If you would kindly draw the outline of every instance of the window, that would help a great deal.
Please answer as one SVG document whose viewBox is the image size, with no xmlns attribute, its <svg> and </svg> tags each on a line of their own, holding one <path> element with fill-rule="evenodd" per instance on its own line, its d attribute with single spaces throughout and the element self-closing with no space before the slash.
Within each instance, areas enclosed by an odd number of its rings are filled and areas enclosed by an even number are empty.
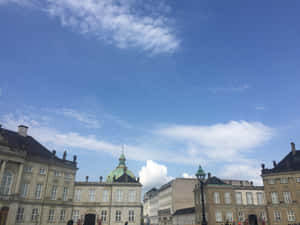
<svg viewBox="0 0 300 225">
<path fill-rule="evenodd" d="M 48 218 L 48 222 L 54 222 L 54 219 L 55 213 L 54 209 L 50 209 L 49 212 Z"/>
<path fill-rule="evenodd" d="M 80 210 L 73 210 L 72 213 L 72 218 L 75 223 L 77 223 L 77 221 L 78 221 L 80 216 L 79 211 Z"/>
<path fill-rule="evenodd" d="M 42 184 L 37 184 L 36 186 L 35 199 L 39 200 L 40 199 L 41 199 L 42 188 Z"/>
<path fill-rule="evenodd" d="M 259 216 L 262 222 L 263 221 L 267 221 L 267 219 L 265 211 L 261 211 L 259 215 Z"/>
<path fill-rule="evenodd" d="M 262 192 L 257 192 L 256 196 L 257 194 L 257 204 L 260 205 L 264 204 L 264 196 Z"/>
<path fill-rule="evenodd" d="M 60 213 L 60 217 L 59 221 L 62 222 L 66 221 L 65 220 L 65 217 L 66 213 L 65 209 L 61 209 Z"/>
<path fill-rule="evenodd" d="M 288 184 L 288 178 L 281 178 L 280 181 L 281 184 Z"/>
<path fill-rule="evenodd" d="M 53 185 L 51 191 L 50 199 L 52 200 L 56 200 L 56 198 L 57 186 L 55 185 Z"/>
<path fill-rule="evenodd" d="M 65 178 L 66 179 L 72 179 L 72 174 L 70 173 L 66 173 L 64 174 Z"/>
<path fill-rule="evenodd" d="M 68 187 L 64 187 L 63 192 L 63 200 L 66 201 L 67 201 L 68 195 L 68 191 L 69 191 Z"/>
<path fill-rule="evenodd" d="M 21 188 L 21 197 L 23 197 L 23 198 L 27 196 L 28 192 L 28 188 L 29 184 L 27 183 L 22 183 Z"/>
<path fill-rule="evenodd" d="M 76 189 L 75 192 L 75 201 L 80 201 L 81 199 L 81 190 L 80 189 Z"/>
<path fill-rule="evenodd" d="M 241 192 L 237 192 L 235 193 L 236 199 L 236 204 L 241 205 L 242 203 L 242 193 Z"/>
<path fill-rule="evenodd" d="M 123 194 L 122 190 L 116 190 L 116 200 L 118 201 L 122 201 Z"/>
<path fill-rule="evenodd" d="M 13 177 L 12 173 L 8 171 L 5 171 L 5 172 L 2 179 L 1 183 L 0 192 L 2 195 L 9 195 L 11 190 L 11 188 Z"/>
<path fill-rule="evenodd" d="M 25 167 L 24 170 L 25 173 L 32 173 L 32 167 Z"/>
<path fill-rule="evenodd" d="M 222 222 L 222 213 L 220 211 L 217 211 L 215 212 L 216 222 Z"/>
<path fill-rule="evenodd" d="M 128 220 L 129 222 L 133 222 L 134 220 L 134 210 L 129 210 L 129 215 Z"/>
<path fill-rule="evenodd" d="M 239 211 L 238 214 L 238 221 L 240 222 L 244 222 L 245 219 L 244 212 Z"/>
<path fill-rule="evenodd" d="M 269 179 L 268 182 L 268 184 L 272 184 L 271 185 L 275 184 L 275 179 Z"/>
<path fill-rule="evenodd" d="M 121 220 L 121 211 L 120 210 L 116 210 L 116 217 L 115 218 L 116 222 L 120 222 Z"/>
<path fill-rule="evenodd" d="M 297 183 L 300 183 L 300 177 L 297 177 L 296 180 Z"/>
<path fill-rule="evenodd" d="M 231 212 L 227 212 L 226 215 L 226 221 L 231 222 L 233 221 L 233 213 Z"/>
<path fill-rule="evenodd" d="M 60 171 L 56 170 L 54 170 L 54 176 L 59 176 L 57 177 L 61 176 L 61 175 Z"/>
<path fill-rule="evenodd" d="M 106 222 L 107 214 L 107 210 L 102 210 L 101 213 L 101 220 L 102 222 Z"/>
<path fill-rule="evenodd" d="M 220 204 L 220 196 L 219 192 L 214 192 L 213 196 L 214 194 L 214 203 L 216 204 Z"/>
<path fill-rule="evenodd" d="M 285 202 L 287 204 L 291 203 L 292 199 L 291 201 L 291 193 L 289 192 L 283 192 L 284 203 Z"/>
<path fill-rule="evenodd" d="M 276 192 L 271 192 L 271 199 L 273 204 L 278 204 L 279 203 L 278 198 L 278 193 Z"/>
<path fill-rule="evenodd" d="M 96 190 L 93 189 L 89 190 L 89 201 L 95 201 L 95 191 Z"/>
<path fill-rule="evenodd" d="M 103 193 L 103 200 L 104 202 L 108 202 L 108 190 L 104 190 Z"/>
<path fill-rule="evenodd" d="M 252 205 L 253 203 L 253 194 L 251 192 L 247 192 L 246 195 L 247 200 L 247 204 Z"/>
<path fill-rule="evenodd" d="M 134 190 L 130 190 L 129 193 L 129 202 L 134 202 L 136 199 L 136 191 Z"/>
<path fill-rule="evenodd" d="M 296 221 L 296 217 L 294 211 L 292 210 L 288 210 L 287 214 L 288 218 L 288 221 L 291 222 Z"/>
<path fill-rule="evenodd" d="M 19 222 L 23 221 L 24 219 L 24 208 L 18 208 L 16 216 L 16 221 Z"/>
<path fill-rule="evenodd" d="M 33 208 L 32 211 L 31 221 L 38 221 L 39 217 L 39 208 Z"/>
<path fill-rule="evenodd" d="M 40 175 L 45 175 L 46 173 L 46 172 L 45 168 L 40 168 L 40 173 L 39 171 Z"/>
<path fill-rule="evenodd" d="M 281 216 L 280 211 L 276 211 L 278 210 L 274 211 L 274 220 L 275 222 L 279 222 L 281 220 Z"/>
<path fill-rule="evenodd" d="M 231 196 L 230 192 L 225 192 L 224 195 L 225 204 L 231 204 Z"/>
</svg>

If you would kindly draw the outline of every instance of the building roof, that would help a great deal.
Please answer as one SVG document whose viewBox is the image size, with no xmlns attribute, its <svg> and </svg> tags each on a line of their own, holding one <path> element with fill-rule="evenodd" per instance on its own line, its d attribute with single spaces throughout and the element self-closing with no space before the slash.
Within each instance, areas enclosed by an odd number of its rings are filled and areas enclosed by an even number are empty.
<svg viewBox="0 0 300 225">
<path fill-rule="evenodd" d="M 24 136 L 21 135 L 17 132 L 5 129 L 1 127 L 0 128 L 0 144 L 3 145 L 8 146 L 13 151 L 20 151 L 20 150 L 26 153 L 26 157 L 38 157 L 45 160 L 53 160 L 62 163 L 74 166 L 76 167 L 76 162 L 61 159 L 56 156 L 40 143 L 32 137 L 28 135 Z"/>
<path fill-rule="evenodd" d="M 190 214 L 194 214 L 195 212 L 195 207 L 188 207 L 190 208 L 185 208 L 176 210 L 174 214 L 172 215 L 174 216 L 179 215 Z"/>
<path fill-rule="evenodd" d="M 264 163 L 262 166 L 262 174 L 276 173 L 279 172 L 298 171 L 300 171 L 300 150 L 296 150 L 294 146 L 294 143 L 291 143 L 294 149 L 285 156 L 278 164 L 274 161 L 273 164 L 274 164 L 272 169 L 268 169 L 264 168 Z"/>
<path fill-rule="evenodd" d="M 126 163 L 126 159 L 123 152 L 119 158 L 119 164 L 114 170 L 110 172 L 106 179 L 106 182 L 110 183 L 113 182 L 131 182 L 131 183 L 135 182 L 135 183 L 139 182 L 136 178 L 134 174 L 127 168 Z"/>
<path fill-rule="evenodd" d="M 220 179 L 215 176 L 211 176 L 213 177 L 209 177 L 205 182 L 205 184 L 218 185 L 229 185 L 227 184 Z"/>
</svg>

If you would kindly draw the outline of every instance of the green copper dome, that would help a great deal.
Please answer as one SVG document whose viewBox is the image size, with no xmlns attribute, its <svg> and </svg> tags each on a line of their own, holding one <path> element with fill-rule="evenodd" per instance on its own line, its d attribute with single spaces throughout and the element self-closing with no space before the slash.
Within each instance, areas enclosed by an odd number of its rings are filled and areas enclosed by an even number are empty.
<svg viewBox="0 0 300 225">
<path fill-rule="evenodd" d="M 106 182 L 111 183 L 113 182 L 114 178 L 117 179 L 119 178 L 125 173 L 129 176 L 134 179 L 136 179 L 134 174 L 126 167 L 126 159 L 124 154 L 122 153 L 120 157 L 119 158 L 119 165 L 111 172 L 109 174 L 106 179 Z"/>
</svg>

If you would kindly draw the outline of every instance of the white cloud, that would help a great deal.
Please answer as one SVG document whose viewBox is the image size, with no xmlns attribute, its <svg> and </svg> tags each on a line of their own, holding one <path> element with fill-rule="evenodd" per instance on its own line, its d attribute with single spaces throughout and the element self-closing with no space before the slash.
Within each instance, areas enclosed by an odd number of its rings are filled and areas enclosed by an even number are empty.
<svg viewBox="0 0 300 225">
<path fill-rule="evenodd" d="M 249 89 L 249 85 L 245 84 L 244 85 L 229 87 L 217 87 L 209 88 L 208 90 L 213 93 L 215 94 L 221 92 L 242 92 L 248 89 Z"/>
<path fill-rule="evenodd" d="M 167 172 L 167 168 L 165 165 L 159 164 L 151 160 L 147 160 L 146 165 L 142 167 L 140 171 L 139 172 L 140 181 L 143 185 L 144 188 L 147 189 L 154 187 L 158 187 L 168 182 L 174 178 L 170 176 L 168 176 Z"/>
<path fill-rule="evenodd" d="M 91 128 L 99 128 L 100 126 L 100 122 L 96 119 L 94 115 L 86 113 L 79 112 L 73 109 L 68 108 L 64 108 L 62 109 L 52 110 L 48 110 L 46 111 L 54 112 L 61 115 L 75 119 L 84 124 L 88 127 Z"/>
<path fill-rule="evenodd" d="M 170 21 L 165 14 L 170 8 L 163 4 L 158 4 L 154 1 L 149 2 L 145 1 L 139 6 L 139 1 L 133 0 L 49 0 L 45 0 L 40 2 L 36 8 L 39 7 L 50 16 L 59 18 L 63 26 L 70 27 L 83 34 L 90 34 L 97 38 L 113 44 L 120 48 L 139 48 L 152 54 L 167 53 L 171 53 L 178 49 L 180 44 L 179 41 L 170 25 Z M 14 3 L 24 5 L 35 2 L 28 0 L 0 0 L 3 3 Z M 143 5 L 144 10 L 139 10 Z"/>
<path fill-rule="evenodd" d="M 191 175 L 187 173 L 183 173 L 182 176 L 184 178 L 195 178 L 195 175 Z"/>
<path fill-rule="evenodd" d="M 233 179 L 244 179 L 253 181 L 255 185 L 262 185 L 262 181 L 260 177 L 261 171 L 260 173 L 260 169 L 257 165 L 256 166 L 257 162 L 250 162 L 250 161 L 242 163 L 237 160 L 237 162 L 232 164 L 225 165 L 222 170 L 220 175 L 222 178 Z"/>
<path fill-rule="evenodd" d="M 265 107 L 263 106 L 256 106 L 255 109 L 259 111 L 261 111 L 265 110 Z"/>
<path fill-rule="evenodd" d="M 273 129 L 259 122 L 231 121 L 224 124 L 216 124 L 209 126 L 200 126 L 178 125 L 174 125 L 159 129 L 156 133 L 169 138 L 175 141 L 183 143 L 188 146 L 193 146 L 192 155 L 196 155 L 201 153 L 213 159 L 217 159 L 228 160 L 252 149 L 270 140 L 274 133 Z"/>
</svg>

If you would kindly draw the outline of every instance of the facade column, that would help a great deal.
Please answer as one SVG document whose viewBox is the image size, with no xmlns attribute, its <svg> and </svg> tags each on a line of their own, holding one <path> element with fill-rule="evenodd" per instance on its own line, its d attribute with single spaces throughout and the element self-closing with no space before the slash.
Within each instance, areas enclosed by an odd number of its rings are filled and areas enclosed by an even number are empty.
<svg viewBox="0 0 300 225">
<path fill-rule="evenodd" d="M 0 186 L 1 184 L 3 175 L 4 175 L 6 165 L 7 161 L 6 160 L 2 160 L 0 171 Z"/>
<path fill-rule="evenodd" d="M 23 171 L 24 164 L 22 163 L 20 163 L 18 173 L 16 185 L 15 194 L 19 194 L 21 184 L 21 180 Z"/>
</svg>

